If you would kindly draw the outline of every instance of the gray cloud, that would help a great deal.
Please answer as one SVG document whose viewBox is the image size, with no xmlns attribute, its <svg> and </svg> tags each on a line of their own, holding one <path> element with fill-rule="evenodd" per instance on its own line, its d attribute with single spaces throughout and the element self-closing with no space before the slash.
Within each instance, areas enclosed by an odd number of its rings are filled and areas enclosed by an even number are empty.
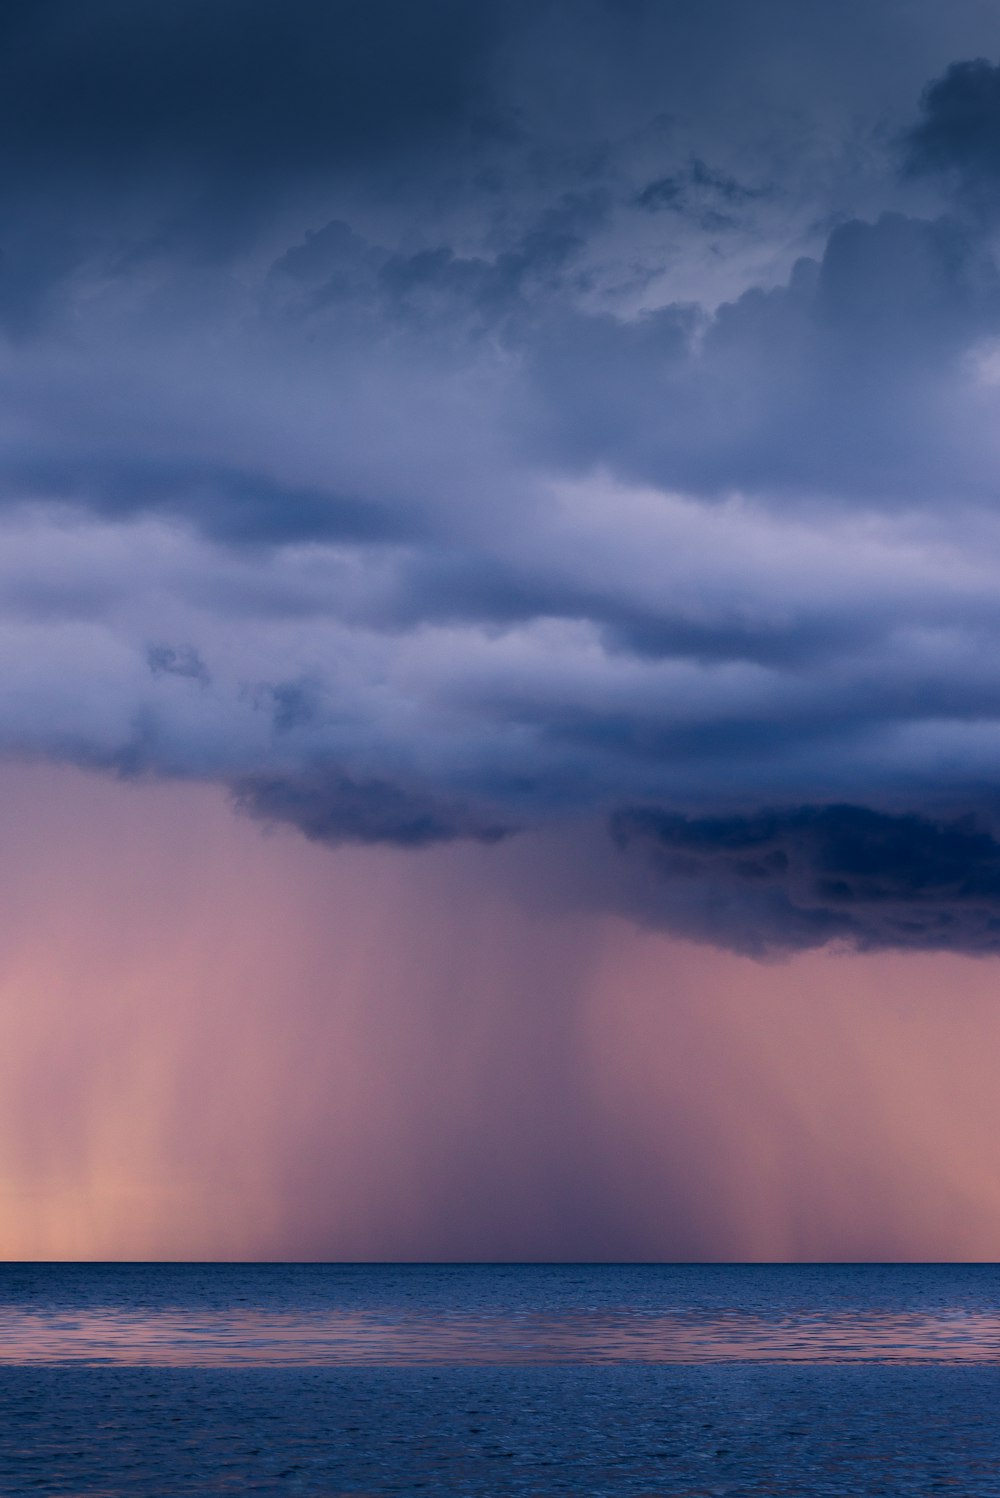
<svg viewBox="0 0 1000 1498">
<path fill-rule="evenodd" d="M 693 216 L 701 227 L 711 229 L 734 228 L 738 221 L 731 211 L 765 195 L 764 190 L 741 183 L 735 177 L 714 170 L 699 158 L 695 156 L 686 166 L 673 174 L 648 182 L 637 195 L 636 202 L 641 208 L 653 213 L 668 211 L 673 213 Z"/>
<path fill-rule="evenodd" d="M 992 444 L 961 422 L 948 393 L 962 379 L 962 360 L 972 346 L 1000 331 L 1000 279 L 991 255 L 973 231 L 954 221 L 884 214 L 874 224 L 853 220 L 834 229 L 819 262 L 802 259 L 785 287 L 751 289 L 708 319 L 681 305 L 654 310 L 631 322 L 570 312 L 554 319 L 529 346 L 534 414 L 540 450 L 569 465 L 606 464 L 632 479 L 707 493 L 738 489 L 795 500 L 876 504 L 938 500 L 943 487 L 982 500 L 992 492 Z"/>
<path fill-rule="evenodd" d="M 642 849 L 662 881 L 660 906 L 651 894 L 643 913 L 687 933 L 757 955 L 843 942 L 864 950 L 893 948 L 991 953 L 1000 952 L 1000 844 L 989 829 L 969 817 L 945 822 L 914 814 L 893 814 L 856 806 L 830 805 L 695 820 L 649 810 L 619 812 L 613 831 L 622 848 Z"/>
<path fill-rule="evenodd" d="M 232 788 L 237 808 L 265 822 L 290 824 L 311 840 L 334 845 L 346 841 L 385 843 L 417 848 L 462 837 L 493 843 L 502 838 L 509 829 L 484 824 L 463 808 L 442 806 L 421 792 L 408 792 L 395 785 L 376 779 L 356 780 L 334 768 L 306 771 L 293 776 L 251 776 L 237 781 Z"/>
<path fill-rule="evenodd" d="M 987 894 L 866 882 L 849 870 L 835 899 L 822 874 L 851 818 L 960 855 L 984 878 L 981 838 L 932 820 L 941 804 L 990 813 L 1000 732 L 996 406 L 1000 389 L 1000 276 L 989 222 L 972 190 L 992 182 L 994 67 L 947 64 L 1000 42 L 976 4 L 846 6 L 837 25 L 786 0 L 681 8 L 587 0 L 577 6 L 337 4 L 92 6 L 86 28 L 64 0 L 6 10 L 0 52 L 0 405 L 0 754 L 68 759 L 124 774 L 202 777 L 231 787 L 243 811 L 323 841 L 428 842 L 558 825 L 602 825 L 625 805 L 658 809 L 615 825 L 662 870 L 684 841 L 690 872 L 667 880 L 679 930 L 762 951 L 829 940 L 990 950 Z M 746 878 L 708 834 L 731 808 L 787 867 Z M 647 870 L 654 905 L 667 885 Z"/>
<path fill-rule="evenodd" d="M 277 546 L 303 541 L 396 542 L 413 537 L 415 521 L 375 501 L 363 502 L 333 489 L 282 482 L 264 473 L 254 473 L 220 464 L 128 454 L 71 452 L 66 455 L 33 452 L 11 454 L 6 464 L 0 463 L 0 493 L 13 503 L 30 494 L 40 494 L 109 519 L 125 519 L 149 511 L 194 525 L 208 538 L 232 544 Z"/>
<path fill-rule="evenodd" d="M 197 650 L 191 645 L 180 645 L 158 644 L 150 646 L 146 653 L 150 671 L 155 675 L 165 673 L 187 678 L 198 682 L 205 687 L 211 684 L 211 677 Z"/>
<path fill-rule="evenodd" d="M 908 132 L 904 140 L 906 169 L 915 175 L 941 173 L 966 200 L 991 216 L 996 215 L 995 192 L 1000 172 L 1000 67 L 983 58 L 953 63 L 942 76 L 927 86 L 922 98 L 919 122 Z"/>
<path fill-rule="evenodd" d="M 98 0 L 84 18 L 68 0 L 15 0 L 3 10 L 0 80 L 4 178 L 9 182 L 50 174 L 79 188 L 111 180 L 139 182 L 180 168 L 192 187 L 221 194 L 220 210 L 267 185 L 273 190 L 291 173 L 312 173 L 347 159 L 368 161 L 389 151 L 416 150 L 423 140 L 462 125 L 487 127 L 492 117 L 484 86 L 490 55 L 519 9 L 515 0 L 470 8 L 453 0 L 429 0 L 418 8 L 393 0 L 323 5 L 297 0 L 278 9 L 267 0 L 180 0 L 169 7 Z"/>
</svg>

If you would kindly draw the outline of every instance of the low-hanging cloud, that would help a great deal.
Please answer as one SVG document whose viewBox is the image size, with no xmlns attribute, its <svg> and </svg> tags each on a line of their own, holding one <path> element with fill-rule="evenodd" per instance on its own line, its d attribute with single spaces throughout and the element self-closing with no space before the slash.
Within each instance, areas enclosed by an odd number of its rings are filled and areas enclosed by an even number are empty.
<svg viewBox="0 0 1000 1498">
<path fill-rule="evenodd" d="M 248 776 L 233 785 L 236 807 L 266 822 L 291 824 L 312 840 L 333 845 L 342 842 L 386 843 L 415 848 L 465 837 L 487 842 L 499 841 L 508 830 L 501 826 L 489 826 L 460 808 L 437 805 L 427 796 L 384 781 L 352 779 L 335 769 L 291 776 Z"/>
<path fill-rule="evenodd" d="M 683 933 L 756 955 L 817 947 L 835 941 L 866 951 L 891 948 L 989 953 L 1000 952 L 1000 844 L 990 829 L 969 817 L 945 820 L 847 805 L 830 805 L 695 819 L 645 809 L 617 813 L 613 831 L 622 849 L 644 852 L 662 882 L 659 904 L 651 892 L 645 914 Z"/>
</svg>

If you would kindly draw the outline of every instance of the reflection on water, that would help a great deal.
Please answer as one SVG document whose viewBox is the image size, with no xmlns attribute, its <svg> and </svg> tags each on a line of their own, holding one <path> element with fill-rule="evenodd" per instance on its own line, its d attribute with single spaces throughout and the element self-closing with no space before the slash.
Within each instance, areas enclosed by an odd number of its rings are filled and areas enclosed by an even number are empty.
<svg viewBox="0 0 1000 1498">
<path fill-rule="evenodd" d="M 663 1314 L 564 1309 L 558 1313 L 428 1314 L 328 1309 L 307 1313 L 258 1312 L 239 1308 L 191 1312 L 106 1307 L 73 1312 L 0 1307 L 0 1364 L 71 1362 L 185 1366 L 374 1365 L 378 1366 L 655 1363 L 678 1364 L 753 1361 L 819 1363 L 1000 1363 L 1000 1314 L 956 1308 L 929 1313 L 832 1310 L 766 1316 L 740 1311 L 672 1311 Z"/>
<path fill-rule="evenodd" d="M 0 1493 L 144 1498 L 298 1494 L 303 1498 L 421 1493 L 425 1498 L 650 1497 L 654 1494 L 756 1498 L 882 1494 L 913 1498 L 950 1490 L 971 1498 L 1000 1496 L 1000 1433 L 995 1416 L 1000 1358 L 1000 1265 L 52 1265 L 0 1264 Z"/>
</svg>

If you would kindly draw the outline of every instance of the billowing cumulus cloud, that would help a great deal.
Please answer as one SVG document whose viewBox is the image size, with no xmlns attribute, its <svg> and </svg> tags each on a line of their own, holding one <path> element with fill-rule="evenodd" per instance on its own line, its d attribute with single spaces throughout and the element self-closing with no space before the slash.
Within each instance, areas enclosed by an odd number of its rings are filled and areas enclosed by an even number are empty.
<svg viewBox="0 0 1000 1498">
<path fill-rule="evenodd" d="M 836 36 L 819 11 L 776 0 L 760 7 L 623 4 L 296 4 L 96 5 L 87 12 L 53 0 L 4 12 L 0 76 L 0 753 L 229 785 L 241 810 L 328 842 L 490 842 L 553 824 L 603 826 L 609 901 L 707 940 L 761 952 L 827 943 L 993 950 L 992 843 L 1000 740 L 1000 537 L 994 502 L 1000 445 L 1000 273 L 987 201 L 997 168 L 995 65 L 961 59 L 1000 52 L 1000 23 L 978 4 L 839 6 Z"/>
<path fill-rule="evenodd" d="M 980 210 L 996 213 L 991 201 L 1000 172 L 1000 67 L 983 58 L 953 63 L 942 76 L 928 85 L 921 102 L 920 118 L 907 137 L 906 167 L 914 174 L 941 174 Z"/>
</svg>

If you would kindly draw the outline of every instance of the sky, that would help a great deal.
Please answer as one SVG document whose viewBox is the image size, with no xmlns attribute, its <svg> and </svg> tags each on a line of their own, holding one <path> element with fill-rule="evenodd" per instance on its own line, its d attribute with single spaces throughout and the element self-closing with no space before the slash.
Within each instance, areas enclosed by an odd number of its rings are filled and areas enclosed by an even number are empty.
<svg viewBox="0 0 1000 1498">
<path fill-rule="evenodd" d="M 998 1258 L 1000 1118 L 987 1062 L 1000 1038 L 1000 590 L 1000 15 L 991 0 L 699 0 L 88 0 L 10 0 L 0 16 L 0 879 L 0 1253 L 8 1257 L 547 1258 Z"/>
</svg>

